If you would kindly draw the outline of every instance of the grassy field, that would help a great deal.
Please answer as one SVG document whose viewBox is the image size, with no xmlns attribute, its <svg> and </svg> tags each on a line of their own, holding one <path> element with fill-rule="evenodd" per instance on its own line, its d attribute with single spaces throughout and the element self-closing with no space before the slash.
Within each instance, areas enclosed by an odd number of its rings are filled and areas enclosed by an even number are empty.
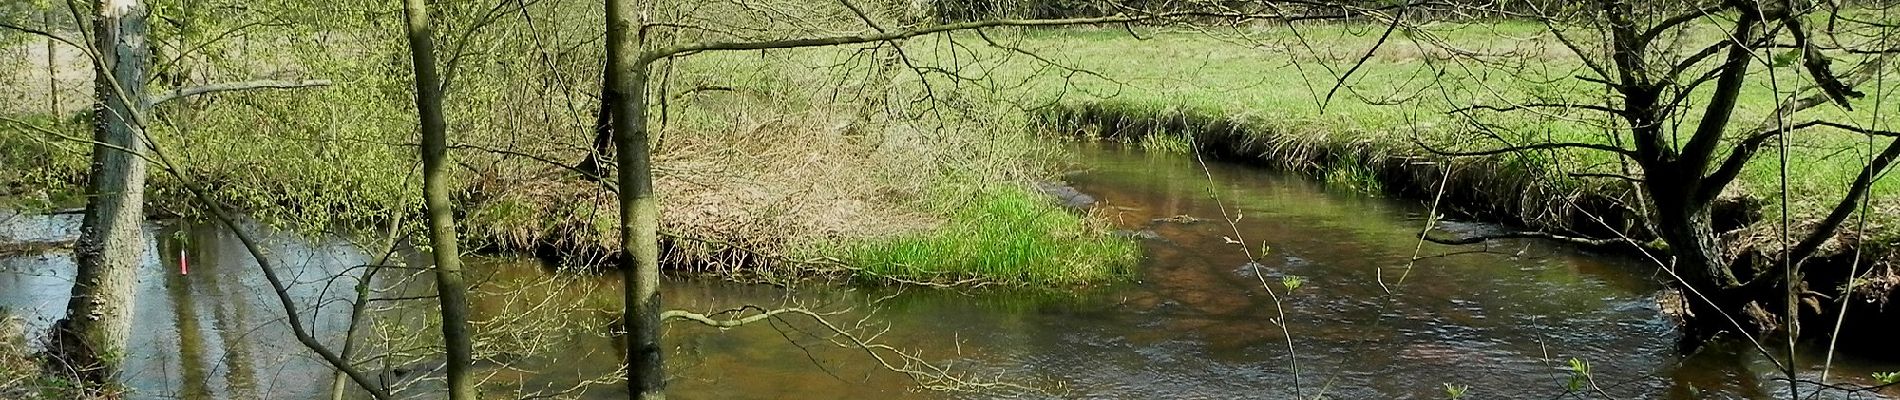
<svg viewBox="0 0 1900 400">
<path fill-rule="evenodd" d="M 1608 142 L 1629 139 L 1623 131 L 1606 127 L 1604 115 L 1578 110 L 1531 113 L 1476 113 L 1503 141 L 1476 135 L 1453 109 L 1478 104 L 1505 105 L 1532 102 L 1602 103 L 1602 87 L 1572 77 L 1587 74 L 1580 62 L 1537 24 L 1509 21 L 1468 24 L 1440 23 L 1426 26 L 1424 34 L 1399 34 L 1367 56 L 1382 31 L 1381 26 L 1326 24 L 1302 26 L 1297 33 L 1286 28 L 1213 31 L 1139 31 L 1139 38 L 1122 29 L 1030 31 L 1008 43 L 1050 62 L 1023 59 L 971 64 L 964 69 L 985 71 L 1003 83 L 1002 96 L 1023 106 L 1058 113 L 1083 107 L 1136 120 L 1163 121 L 1182 119 L 1225 123 L 1278 144 L 1268 151 L 1300 151 L 1320 147 L 1351 148 L 1361 159 L 1426 155 L 1414 140 L 1449 149 L 1479 150 L 1540 141 Z M 1816 128 L 1791 137 L 1787 153 L 1787 180 L 1783 181 L 1779 150 L 1771 145 L 1759 154 L 1727 195 L 1755 199 L 1765 203 L 1762 230 L 1771 230 L 1782 213 L 1780 190 L 1786 183 L 1786 214 L 1798 224 L 1825 215 L 1872 154 L 1891 140 Z M 1621 183 L 1571 177 L 1570 172 L 1622 172 L 1614 157 L 1601 152 L 1539 152 L 1485 166 L 1561 197 L 1578 192 L 1618 187 Z M 1758 67 L 1743 92 L 1730 137 L 1766 120 L 1779 99 L 1810 82 L 1797 66 Z M 1854 112 L 1827 105 L 1797 114 L 1792 120 L 1829 119 L 1870 126 L 1878 115 L 1900 116 L 1900 102 L 1874 100 L 1898 87 L 1892 75 L 1861 88 L 1870 97 L 1855 102 Z M 1900 218 L 1900 185 L 1888 178 L 1874 185 L 1868 233 L 1880 241 L 1894 241 L 1900 234 L 1884 228 Z M 1371 187 L 1351 162 L 1313 173 Z M 1325 97 L 1339 77 L 1361 56 L 1368 59 L 1328 101 Z M 1446 56 L 1446 45 L 1487 55 L 1483 63 Z M 1699 26 L 1686 35 L 1688 40 L 1720 34 L 1714 26 Z M 1686 136 L 1700 116 L 1685 116 L 1680 135 Z M 1195 132 L 1153 132 L 1171 135 Z"/>
</svg>

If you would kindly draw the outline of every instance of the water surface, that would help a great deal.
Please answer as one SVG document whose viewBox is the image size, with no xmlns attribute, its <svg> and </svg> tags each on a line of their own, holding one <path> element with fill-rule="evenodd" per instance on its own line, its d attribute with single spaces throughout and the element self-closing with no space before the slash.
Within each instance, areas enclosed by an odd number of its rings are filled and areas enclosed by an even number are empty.
<svg viewBox="0 0 1900 400">
<path fill-rule="evenodd" d="M 1465 387 L 1473 398 L 1551 398 L 1565 395 L 1571 358 L 1589 363 L 1596 385 L 1617 398 L 1770 398 L 1786 390 L 1767 359 L 1739 341 L 1716 343 L 1688 356 L 1676 351 L 1677 333 L 1654 306 L 1659 279 L 1639 261 L 1535 241 L 1452 247 L 1417 242 L 1426 209 L 1413 202 L 1368 197 L 1259 168 L 1142 151 L 1087 144 L 1077 150 L 1088 169 L 1068 177 L 1074 187 L 1098 200 L 1094 208 L 1143 241 L 1146 254 L 1133 282 L 1056 293 L 1027 289 L 974 291 L 808 285 L 788 288 L 672 277 L 663 286 L 664 301 L 674 308 L 714 311 L 744 306 L 799 306 L 833 314 L 828 318 L 853 332 L 914 353 L 975 383 L 1003 382 L 1037 388 L 1022 397 L 1231 399 L 1247 398 L 1444 399 L 1446 384 Z M 147 230 L 155 239 L 142 273 L 129 381 L 141 398 L 307 398 L 328 395 L 330 374 L 292 339 L 281 322 L 282 309 L 229 231 L 168 221 Z M 620 299 L 614 277 L 550 273 L 530 257 L 484 257 L 469 263 L 477 291 L 472 307 L 494 339 L 482 344 L 483 369 L 494 394 L 559 393 L 582 398 L 625 398 L 618 384 L 583 384 L 614 373 L 623 344 L 607 333 Z M 666 327 L 671 396 L 684 399 L 989 398 L 999 393 L 916 391 L 917 381 L 885 369 L 863 351 L 833 345 L 838 336 L 804 318 L 722 330 L 677 322 Z M 432 284 L 414 268 L 383 268 L 372 281 L 385 291 L 370 312 L 380 324 L 361 345 L 373 354 L 393 349 L 420 356 L 380 359 L 364 364 L 388 381 L 414 383 L 409 393 L 429 398 L 430 349 L 406 346 L 431 341 Z M 340 343 L 353 286 L 376 257 L 339 238 L 311 242 L 288 234 L 269 234 L 271 250 L 296 282 L 291 291 L 326 341 Z M 41 334 L 63 306 L 72 263 L 65 253 L 0 259 L 0 305 L 26 317 L 30 334 Z M 0 239 L 69 238 L 75 217 L 8 216 Z M 1832 376 L 1866 384 L 1871 373 L 1900 367 L 1849 358 L 1837 361 Z M 424 259 L 408 250 L 397 257 L 418 266 Z M 1448 224 L 1452 230 L 1492 229 L 1478 224 Z M 1282 282 L 1291 275 L 1303 283 L 1290 292 Z M 1810 376 L 1819 370 L 1814 360 L 1803 360 Z M 178 271 L 181 250 L 190 273 Z"/>
</svg>

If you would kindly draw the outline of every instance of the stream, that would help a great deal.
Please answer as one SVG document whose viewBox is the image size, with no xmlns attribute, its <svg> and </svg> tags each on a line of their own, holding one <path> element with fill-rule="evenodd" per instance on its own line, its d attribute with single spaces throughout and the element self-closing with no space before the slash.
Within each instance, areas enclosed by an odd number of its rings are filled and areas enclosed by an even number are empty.
<svg viewBox="0 0 1900 400">
<path fill-rule="evenodd" d="M 1661 278 L 1639 260 L 1537 241 L 1512 241 L 1483 246 L 1443 246 L 1417 241 L 1428 210 L 1417 202 L 1379 198 L 1252 166 L 1140 150 L 1109 144 L 1082 144 L 1075 148 L 1087 170 L 1067 177 L 1073 188 L 1096 199 L 1094 207 L 1143 243 L 1144 257 L 1132 282 L 1058 293 L 1032 289 L 949 290 L 812 283 L 791 288 L 672 276 L 662 286 L 668 307 L 706 312 L 755 305 L 769 308 L 798 306 L 825 313 L 839 327 L 916 355 L 974 385 L 1005 384 L 1036 388 L 1022 397 L 1146 399 L 1330 398 L 1343 399 L 1444 399 L 1448 386 L 1464 388 L 1469 399 L 1583 397 L 1569 391 L 1573 359 L 1587 363 L 1591 385 L 1617 398 L 1762 399 L 1787 396 L 1773 362 L 1742 340 L 1717 341 L 1684 356 L 1677 348 L 1677 333 L 1655 304 Z M 137 399 L 329 398 L 330 368 L 291 337 L 274 294 L 233 234 L 213 226 L 160 220 L 147 226 L 153 242 L 142 271 L 126 381 Z M 606 333 L 620 302 L 618 276 L 551 273 L 533 257 L 471 258 L 472 308 L 479 319 L 510 330 L 479 346 L 487 386 L 508 390 L 494 395 L 560 394 L 583 398 L 626 398 L 619 383 L 584 384 L 615 373 L 624 344 Z M 803 317 L 722 330 L 678 321 L 665 327 L 670 396 L 681 399 L 992 398 L 998 391 L 946 392 L 919 390 L 917 379 L 888 370 L 863 350 L 837 346 L 827 328 Z M 433 286 L 421 269 L 364 267 L 379 257 L 334 234 L 314 241 L 260 228 L 309 324 L 330 343 L 341 343 L 357 280 L 375 269 L 374 286 L 387 289 L 368 311 L 377 323 L 364 328 L 363 351 L 428 353 L 413 346 L 432 340 Z M 37 339 L 62 312 L 71 282 L 72 259 L 60 252 L 0 258 L 0 306 Z M 78 216 L 0 213 L 0 240 L 37 241 L 75 237 Z M 400 362 L 394 357 L 364 364 L 382 380 L 411 383 L 407 394 L 432 399 L 429 357 Z M 1874 372 L 1900 370 L 1900 364 L 1841 356 L 1835 358 L 1830 379 L 1868 385 Z M 1802 347 L 1803 377 L 1818 378 L 1820 348 Z M 1490 225 L 1446 222 L 1446 231 L 1494 230 Z M 1816 398 L 1884 398 L 1882 394 L 1833 392 Z M 426 265 L 426 257 L 410 249 L 397 253 L 411 265 Z M 885 352 L 893 367 L 928 369 Z M 1302 283 L 1292 291 L 1283 282 L 1291 275 Z"/>
</svg>

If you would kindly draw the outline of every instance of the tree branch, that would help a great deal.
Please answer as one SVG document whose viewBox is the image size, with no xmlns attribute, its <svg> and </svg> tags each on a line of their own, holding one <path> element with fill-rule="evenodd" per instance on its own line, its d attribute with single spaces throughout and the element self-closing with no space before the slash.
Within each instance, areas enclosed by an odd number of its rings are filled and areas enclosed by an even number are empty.
<svg viewBox="0 0 1900 400">
<path fill-rule="evenodd" d="M 1778 124 L 1778 116 L 1792 115 L 1796 112 L 1827 103 L 1831 97 L 1826 93 L 1818 93 L 1803 97 L 1792 97 L 1784 101 L 1769 118 L 1761 124 L 1765 131 L 1744 139 L 1731 150 L 1730 154 L 1717 169 L 1710 174 L 1696 190 L 1693 201 L 1703 203 L 1714 199 L 1731 183 L 1767 140 L 1776 136 L 1813 126 L 1828 126 L 1868 135 L 1895 136 L 1893 132 L 1876 130 L 1826 121 L 1810 121 L 1783 127 L 1768 128 Z M 1881 56 L 1857 69 L 1848 80 L 1848 85 L 1857 85 L 1874 78 L 1886 63 L 1886 56 Z"/>
<path fill-rule="evenodd" d="M 1680 14 L 1660 21 L 1639 35 L 1638 39 L 1640 44 L 1647 45 L 1674 27 L 1731 7 L 1730 3 L 1724 1 L 1717 4 Z"/>
<path fill-rule="evenodd" d="M 1627 157 L 1634 157 L 1634 153 L 1629 150 L 1610 145 L 1574 142 L 1563 142 L 1541 143 L 1477 151 L 1459 151 L 1443 150 L 1432 147 L 1417 138 L 1413 138 L 1414 142 L 1429 152 L 1439 156 L 1456 157 L 1465 157 L 1484 156 L 1527 151 L 1557 149 L 1583 149 L 1609 152 Z"/>
<path fill-rule="evenodd" d="M 1474 105 L 1460 108 L 1449 111 L 1448 113 L 1461 113 L 1476 110 L 1482 110 L 1504 112 L 1536 108 L 1581 109 L 1601 112 L 1613 114 L 1617 114 L 1622 111 L 1600 105 L 1557 103 L 1527 103 L 1504 106 L 1484 105 Z"/>
<path fill-rule="evenodd" d="M 719 42 L 699 43 L 661 48 L 646 52 L 640 59 L 638 65 L 644 65 L 662 59 L 706 51 L 785 49 L 845 45 L 898 40 L 939 33 L 993 27 L 1037 27 L 1110 24 L 1147 21 L 1183 17 L 1227 17 L 1245 20 L 1258 19 L 1298 18 L 1310 19 L 1345 18 L 1349 15 L 1297 16 L 1215 12 L 1166 12 L 1161 13 L 1134 15 L 1118 15 L 1102 17 L 1053 19 L 1006 19 L 947 24 L 871 34 L 810 38 L 741 42 Z"/>
<path fill-rule="evenodd" d="M 1699 174 L 1706 169 L 1736 108 L 1752 56 L 1755 26 L 1758 19 L 1745 9 L 1736 24 L 1734 36 L 1724 39 L 1734 41 L 1722 65 L 1723 71 L 1717 79 L 1717 85 L 1693 134 L 1681 151 L 1681 169 Z"/>
<path fill-rule="evenodd" d="M 1505 233 L 1473 236 L 1458 238 L 1449 238 L 1435 237 L 1428 235 L 1424 236 L 1424 240 L 1446 245 L 1465 245 L 1481 243 L 1494 240 L 1507 239 L 1544 239 L 1591 247 L 1608 247 L 1623 244 L 1635 245 L 1627 239 L 1596 239 L 1554 234 L 1543 232 L 1509 232 Z"/>
<path fill-rule="evenodd" d="M 707 315 L 684 310 L 671 310 L 662 312 L 660 317 L 661 321 L 680 320 L 686 320 L 721 329 L 728 329 L 772 318 L 780 314 L 789 313 L 802 314 L 817 317 L 817 313 L 801 308 L 782 308 L 769 310 L 759 310 L 759 313 L 739 318 L 729 319 L 715 319 Z M 733 312 L 742 312 L 749 309 L 758 309 L 749 305 L 748 307 L 722 313 L 715 313 L 715 315 Z"/>
<path fill-rule="evenodd" d="M 192 87 L 178 88 L 153 94 L 148 99 L 149 104 L 156 105 L 181 98 L 215 93 L 219 92 L 264 89 L 285 89 L 328 86 L 333 83 L 329 80 L 300 80 L 296 81 L 278 80 L 257 80 L 252 81 L 212 84 Z"/>
<path fill-rule="evenodd" d="M 1895 140 L 1866 165 L 1850 186 L 1848 192 L 1824 219 L 1816 226 L 1812 232 L 1789 253 L 1789 259 L 1802 260 L 1810 256 L 1832 237 L 1837 229 L 1855 212 L 1862 196 L 1866 195 L 1872 184 L 1900 155 L 1900 140 Z"/>
</svg>

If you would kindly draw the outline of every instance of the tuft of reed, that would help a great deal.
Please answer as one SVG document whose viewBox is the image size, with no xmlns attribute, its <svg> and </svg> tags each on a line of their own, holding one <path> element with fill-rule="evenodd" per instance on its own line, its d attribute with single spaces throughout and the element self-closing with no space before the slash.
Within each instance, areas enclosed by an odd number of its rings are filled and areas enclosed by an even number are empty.
<svg viewBox="0 0 1900 400">
<path fill-rule="evenodd" d="M 938 229 L 890 238 L 843 245 L 840 251 L 849 262 L 861 268 L 868 277 L 907 277 L 949 282 L 975 278 L 1013 284 L 1039 284 L 1074 285 L 1123 278 L 1130 272 L 1130 264 L 1138 249 L 1132 240 L 1112 236 L 1104 229 L 1065 209 L 1043 195 L 1014 187 L 993 189 L 946 201 L 950 216 Z"/>
</svg>

